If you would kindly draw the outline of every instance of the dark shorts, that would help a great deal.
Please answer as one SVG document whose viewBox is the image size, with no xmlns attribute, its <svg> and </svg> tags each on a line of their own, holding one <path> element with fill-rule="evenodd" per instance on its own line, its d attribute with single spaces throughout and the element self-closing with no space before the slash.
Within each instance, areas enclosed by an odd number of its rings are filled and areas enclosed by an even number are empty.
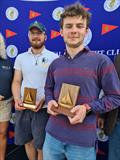
<svg viewBox="0 0 120 160">
<path fill-rule="evenodd" d="M 34 145 L 36 149 L 42 149 L 43 143 L 44 143 L 45 135 L 45 130 L 46 124 L 48 120 L 49 116 L 47 113 L 47 109 L 45 108 L 37 112 L 29 111 L 31 110 L 20 111 L 16 111 L 15 128 L 15 144 L 18 145 L 23 145 L 33 140 Z"/>
</svg>

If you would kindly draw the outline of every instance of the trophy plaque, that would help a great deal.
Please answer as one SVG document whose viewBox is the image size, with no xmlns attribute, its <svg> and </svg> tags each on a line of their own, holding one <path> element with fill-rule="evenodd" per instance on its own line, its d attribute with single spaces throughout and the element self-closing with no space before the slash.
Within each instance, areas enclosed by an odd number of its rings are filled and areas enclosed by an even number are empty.
<svg viewBox="0 0 120 160">
<path fill-rule="evenodd" d="M 58 102 L 58 107 L 52 106 L 52 110 L 58 113 L 63 114 L 67 116 L 71 117 L 75 116 L 73 115 L 75 114 L 70 112 L 72 108 L 76 105 L 76 103 L 78 96 L 80 88 L 80 86 L 73 85 L 65 83 L 63 83 L 62 86 L 59 97 Z"/>
<path fill-rule="evenodd" d="M 37 89 L 31 88 L 29 88 L 25 87 L 24 90 L 23 104 L 23 108 L 24 107 L 27 109 L 33 110 L 33 112 L 36 108 L 36 99 Z"/>
</svg>

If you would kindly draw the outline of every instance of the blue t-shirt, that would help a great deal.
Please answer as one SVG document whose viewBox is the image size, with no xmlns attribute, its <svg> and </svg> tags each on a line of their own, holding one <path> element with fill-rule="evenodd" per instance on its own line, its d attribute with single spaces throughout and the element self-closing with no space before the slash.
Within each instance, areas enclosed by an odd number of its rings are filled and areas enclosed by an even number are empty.
<svg viewBox="0 0 120 160">
<path fill-rule="evenodd" d="M 12 96 L 11 87 L 12 80 L 13 76 L 13 67 L 11 61 L 9 59 L 5 59 L 5 60 L 0 58 L 0 95 L 4 96 L 5 97 L 4 100 L 8 99 Z"/>
</svg>

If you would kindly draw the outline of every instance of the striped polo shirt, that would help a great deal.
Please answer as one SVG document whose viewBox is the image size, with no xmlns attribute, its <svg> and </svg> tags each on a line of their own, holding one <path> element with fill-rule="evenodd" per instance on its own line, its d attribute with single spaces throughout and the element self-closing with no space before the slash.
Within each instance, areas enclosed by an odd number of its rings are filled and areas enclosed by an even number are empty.
<svg viewBox="0 0 120 160">
<path fill-rule="evenodd" d="M 95 146 L 96 136 L 96 113 L 102 113 L 107 112 L 114 108 L 120 105 L 120 83 L 114 66 L 111 60 L 107 56 L 103 55 L 97 54 L 87 49 L 85 49 L 79 53 L 72 59 L 66 51 L 65 55 L 55 60 L 50 66 L 48 72 L 45 88 L 46 101 L 48 102 L 53 99 L 58 101 L 58 99 L 62 83 L 66 83 L 80 86 L 80 90 L 76 104 L 76 105 L 83 104 L 89 104 L 93 111 L 91 115 L 87 116 L 82 124 L 71 125 L 67 117 L 63 115 L 51 116 L 46 127 L 46 131 L 54 137 L 63 142 L 70 144 L 81 146 L 87 146 L 85 147 Z M 106 95 L 99 100 L 99 94 L 102 88 Z"/>
</svg>

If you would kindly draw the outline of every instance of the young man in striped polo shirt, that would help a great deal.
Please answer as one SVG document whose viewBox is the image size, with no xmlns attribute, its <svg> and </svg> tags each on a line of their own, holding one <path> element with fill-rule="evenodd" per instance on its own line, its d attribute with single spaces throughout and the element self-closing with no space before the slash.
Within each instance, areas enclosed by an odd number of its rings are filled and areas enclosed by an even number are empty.
<svg viewBox="0 0 120 160">
<path fill-rule="evenodd" d="M 115 108 L 120 105 L 120 85 L 118 77 L 114 66 L 110 59 L 107 56 L 94 53 L 84 46 L 84 39 L 88 31 L 89 24 L 90 20 L 90 13 L 84 9 L 84 8 L 81 4 L 77 3 L 67 7 L 61 15 L 61 36 L 63 37 L 66 47 L 65 55 L 57 59 L 50 65 L 46 82 L 45 90 L 46 100 L 48 104 L 48 111 L 51 115 L 51 116 L 47 124 L 46 131 L 47 132 L 43 149 L 44 160 L 63 160 L 67 157 L 67 160 L 95 160 L 96 158 L 95 146 L 96 140 L 96 113 L 107 112 Z M 66 83 L 74 85 L 80 86 L 80 90 L 76 104 L 76 105 L 71 111 L 76 115 L 72 118 L 68 117 L 57 113 L 52 110 L 52 105 L 58 107 L 58 100 L 61 87 L 63 83 Z M 102 88 L 105 94 L 103 98 L 99 99 L 99 94 Z M 87 113 L 90 109 L 92 112 L 88 117 Z"/>
</svg>

